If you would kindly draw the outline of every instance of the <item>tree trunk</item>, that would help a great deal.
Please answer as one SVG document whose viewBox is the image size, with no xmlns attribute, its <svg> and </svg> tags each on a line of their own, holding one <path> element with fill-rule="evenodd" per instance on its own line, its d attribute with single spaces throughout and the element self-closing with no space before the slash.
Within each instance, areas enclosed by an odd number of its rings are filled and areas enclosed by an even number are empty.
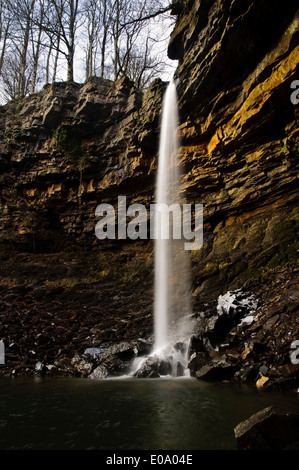
<svg viewBox="0 0 299 470">
<path fill-rule="evenodd" d="M 73 82 L 74 80 L 74 54 L 73 47 L 71 44 L 68 49 L 67 64 L 67 82 Z"/>
<path fill-rule="evenodd" d="M 27 53 L 29 40 L 30 24 L 30 18 L 27 19 L 27 20 L 25 32 L 24 37 L 23 45 L 20 57 L 18 76 L 18 89 L 17 93 L 18 97 L 24 96 L 25 92 L 25 88 L 26 80 L 25 76 L 27 61 Z"/>
<path fill-rule="evenodd" d="M 20 97 L 25 95 L 26 91 L 26 75 L 25 77 L 27 62 L 27 54 L 30 34 L 31 22 L 31 16 L 34 8 L 35 0 L 32 0 L 29 11 L 27 12 L 26 25 L 24 34 L 23 45 L 20 57 L 18 76 L 18 85 L 17 96 Z"/>
<path fill-rule="evenodd" d="M 46 74 L 45 79 L 47 85 L 50 81 L 50 61 L 52 53 L 53 45 L 53 43 L 51 39 L 47 56 L 46 67 Z"/>
<path fill-rule="evenodd" d="M 10 20 L 9 20 L 6 26 L 4 34 L 2 41 L 2 49 L 0 57 L 0 74 L 1 74 L 4 58 L 5 53 L 6 49 L 6 44 L 8 37 L 9 28 L 10 24 Z"/>
<path fill-rule="evenodd" d="M 77 14 L 78 6 L 78 0 L 70 0 L 70 5 L 69 28 L 69 34 L 67 47 L 68 51 L 67 60 L 67 81 L 69 82 L 73 82 L 74 80 L 74 51 L 75 45 L 74 47 L 75 31 L 75 23 Z"/>
<path fill-rule="evenodd" d="M 102 41 L 101 54 L 101 70 L 100 75 L 103 79 L 104 78 L 105 68 L 105 58 L 106 46 L 108 30 L 106 25 L 104 25 L 104 32 Z"/>
<path fill-rule="evenodd" d="M 87 53 L 86 62 L 86 79 L 88 79 L 93 73 L 93 44 L 94 36 L 93 38 L 93 33 L 92 31 L 89 35 L 88 49 Z"/>
<path fill-rule="evenodd" d="M 39 56 L 41 44 L 42 29 L 41 24 L 42 26 L 43 17 L 44 13 L 42 8 L 41 10 L 39 31 L 38 35 L 36 48 L 34 56 L 34 60 L 33 67 L 31 82 L 30 87 L 30 93 L 34 93 L 35 92 L 37 77 L 38 68 Z"/>
<path fill-rule="evenodd" d="M 118 77 L 118 72 L 119 72 L 118 68 L 119 62 L 119 37 L 120 17 L 120 7 L 119 0 L 116 0 L 116 15 L 115 20 L 113 37 L 114 45 L 114 81 L 116 81 Z"/>
<path fill-rule="evenodd" d="M 107 2 L 108 1 L 104 0 L 103 7 L 104 8 L 103 13 L 103 34 L 101 50 L 101 65 L 100 74 L 101 78 L 104 78 L 105 70 L 105 58 L 106 46 L 108 34 L 108 30 L 107 13 Z"/>
<path fill-rule="evenodd" d="M 57 71 L 58 63 L 59 54 L 60 42 L 60 36 L 58 36 L 57 47 L 54 63 L 53 73 L 52 82 L 55 82 L 56 80 Z"/>
</svg>

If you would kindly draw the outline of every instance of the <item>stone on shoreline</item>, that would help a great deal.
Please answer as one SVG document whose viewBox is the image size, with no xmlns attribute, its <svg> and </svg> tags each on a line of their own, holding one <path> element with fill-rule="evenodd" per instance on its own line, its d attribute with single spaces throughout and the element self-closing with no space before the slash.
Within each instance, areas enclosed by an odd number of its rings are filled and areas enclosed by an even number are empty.
<svg viewBox="0 0 299 470">
<path fill-rule="evenodd" d="M 295 450 L 299 450 L 299 415 L 287 410 L 284 410 L 276 406 L 270 406 L 256 413 L 246 420 L 240 423 L 235 427 L 234 431 L 237 444 L 239 450 L 280 450 L 288 448 Z"/>
</svg>

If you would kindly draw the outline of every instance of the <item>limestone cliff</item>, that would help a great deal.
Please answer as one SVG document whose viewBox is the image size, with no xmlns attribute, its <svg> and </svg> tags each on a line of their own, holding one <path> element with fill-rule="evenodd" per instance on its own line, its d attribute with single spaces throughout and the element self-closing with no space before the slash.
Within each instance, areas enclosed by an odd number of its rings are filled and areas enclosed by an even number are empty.
<svg viewBox="0 0 299 470">
<path fill-rule="evenodd" d="M 156 80 L 144 96 L 125 79 L 115 83 L 94 78 L 83 84 L 55 84 L 47 87 L 39 94 L 9 103 L 0 109 L 1 214 L 0 218 L 2 255 L 1 277 L 3 298 L 1 314 L 4 319 L 2 334 L 17 349 L 11 351 L 11 358 L 17 361 L 24 360 L 23 369 L 37 359 L 29 355 L 30 343 L 37 343 L 40 359 L 47 362 L 69 357 L 70 350 L 81 350 L 85 347 L 148 336 L 152 326 L 152 241 L 120 241 L 101 243 L 95 237 L 95 207 L 102 202 L 116 203 L 118 195 L 126 195 L 129 203 L 140 202 L 146 205 L 153 201 L 161 103 L 166 84 Z M 214 301 L 228 290 L 244 288 L 254 292 L 260 300 L 260 315 L 256 324 L 230 344 L 230 357 L 235 357 L 237 370 L 247 370 L 238 379 L 246 381 L 250 374 L 256 379 L 262 362 L 279 377 L 279 367 L 288 367 L 291 340 L 299 338 L 296 313 L 298 308 L 297 277 L 298 237 L 298 106 L 291 101 L 292 84 L 298 77 L 298 11 L 293 2 L 274 3 L 269 0 L 188 0 L 174 3 L 173 12 L 178 17 L 169 44 L 169 57 L 179 60 L 176 75 L 179 100 L 181 162 L 184 171 L 182 189 L 188 202 L 204 204 L 204 247 L 191 253 L 194 311 L 201 312 L 205 303 Z M 30 314 L 32 310 L 43 317 L 39 327 Z M 23 325 L 18 325 L 19 311 L 23 312 Z M 24 327 L 27 335 L 20 340 Z"/>
</svg>

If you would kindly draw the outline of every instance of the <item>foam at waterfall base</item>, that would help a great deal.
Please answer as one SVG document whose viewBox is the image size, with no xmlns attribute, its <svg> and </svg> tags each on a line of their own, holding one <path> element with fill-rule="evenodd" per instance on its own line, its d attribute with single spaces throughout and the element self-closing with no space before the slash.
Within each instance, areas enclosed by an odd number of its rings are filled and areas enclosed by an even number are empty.
<svg viewBox="0 0 299 470">
<path fill-rule="evenodd" d="M 184 342 L 178 342 L 169 344 L 164 347 L 152 351 L 152 353 L 147 356 L 140 358 L 136 358 L 133 363 L 131 376 L 141 378 L 175 377 L 182 377 L 190 375 L 188 367 L 188 352 L 189 340 Z"/>
</svg>

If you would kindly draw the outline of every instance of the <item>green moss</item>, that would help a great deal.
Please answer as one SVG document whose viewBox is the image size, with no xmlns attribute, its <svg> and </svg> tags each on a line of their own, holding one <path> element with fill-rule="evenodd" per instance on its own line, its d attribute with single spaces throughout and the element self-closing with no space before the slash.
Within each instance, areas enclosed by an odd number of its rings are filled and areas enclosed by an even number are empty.
<svg viewBox="0 0 299 470">
<path fill-rule="evenodd" d="M 61 156 L 64 163 L 74 166 L 75 169 L 78 170 L 80 175 L 79 180 L 79 188 L 81 187 L 82 181 L 82 174 L 88 163 L 90 157 L 87 153 L 83 151 L 80 138 L 76 136 L 69 130 L 61 126 L 60 126 L 54 130 L 52 138 L 53 145 L 57 153 Z"/>
<path fill-rule="evenodd" d="M 54 130 L 52 138 L 54 147 L 56 151 L 60 154 L 70 163 L 74 163 L 82 153 L 81 148 L 81 143 L 79 137 L 73 136 L 71 132 L 67 129 L 60 126 Z"/>
<path fill-rule="evenodd" d="M 295 207 L 290 214 L 290 217 L 295 217 L 293 216 L 299 215 L 299 207 Z"/>
<path fill-rule="evenodd" d="M 256 264 L 251 265 L 247 272 L 250 278 L 259 279 L 263 279 L 267 278 L 270 274 L 280 270 L 287 267 L 294 267 L 298 266 L 299 241 L 295 241 L 294 243 L 290 242 L 278 247 L 276 252 L 264 263 L 260 265 Z"/>
</svg>

